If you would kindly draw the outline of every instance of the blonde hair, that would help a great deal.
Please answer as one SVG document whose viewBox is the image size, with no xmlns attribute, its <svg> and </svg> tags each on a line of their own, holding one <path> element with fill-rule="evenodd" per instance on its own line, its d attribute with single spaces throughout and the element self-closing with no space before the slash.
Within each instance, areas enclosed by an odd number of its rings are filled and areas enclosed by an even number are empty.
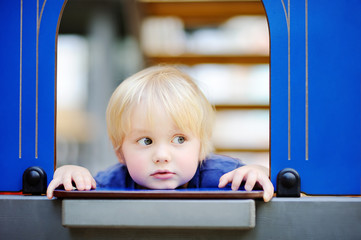
<svg viewBox="0 0 361 240">
<path fill-rule="evenodd" d="M 153 66 L 145 69 L 133 75 L 122 82 L 114 92 L 109 101 L 106 114 L 108 134 L 115 150 L 119 149 L 125 136 L 131 128 L 131 117 L 132 111 L 138 104 L 145 104 L 145 107 L 148 121 L 152 123 L 152 115 L 154 108 L 164 109 L 174 122 L 179 129 L 191 132 L 200 139 L 201 144 L 199 157 L 201 162 L 213 149 L 211 139 L 214 120 L 214 109 L 201 91 L 189 76 L 174 67 L 168 66 Z"/>
</svg>

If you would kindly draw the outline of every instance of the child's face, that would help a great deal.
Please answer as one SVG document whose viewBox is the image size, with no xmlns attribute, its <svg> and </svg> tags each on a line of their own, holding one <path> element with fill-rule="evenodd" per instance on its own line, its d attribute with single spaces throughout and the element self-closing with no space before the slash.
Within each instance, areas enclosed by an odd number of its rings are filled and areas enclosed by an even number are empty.
<svg viewBox="0 0 361 240">
<path fill-rule="evenodd" d="M 131 177 L 138 184 L 144 187 L 152 189 L 174 189 L 187 183 L 192 179 L 197 169 L 199 161 L 200 146 L 200 142 L 199 138 L 188 132 L 184 132 L 178 129 L 171 118 L 161 109 L 157 109 L 154 113 L 153 124 L 151 125 L 147 120 L 147 116 L 144 107 L 140 106 L 136 107 L 131 117 L 131 123 L 132 127 L 129 133 L 124 138 L 120 153 L 118 156 L 120 161 L 126 164 Z"/>
</svg>

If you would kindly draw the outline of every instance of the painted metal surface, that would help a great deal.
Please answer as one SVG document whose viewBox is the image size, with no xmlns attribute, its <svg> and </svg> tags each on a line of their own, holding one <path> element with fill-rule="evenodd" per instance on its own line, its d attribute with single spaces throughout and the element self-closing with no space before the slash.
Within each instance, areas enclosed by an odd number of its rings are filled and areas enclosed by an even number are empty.
<svg viewBox="0 0 361 240">
<path fill-rule="evenodd" d="M 280 1 L 263 0 L 269 23 L 271 58 L 270 62 L 271 82 L 271 169 L 272 181 L 276 185 L 276 177 L 279 171 L 285 168 L 294 168 L 301 175 L 301 191 L 311 194 L 360 194 L 361 188 L 361 118 L 360 114 L 361 106 L 360 92 L 361 88 L 361 30 L 361 2 L 357 0 L 338 1 L 278 0 Z"/>
<path fill-rule="evenodd" d="M 0 27 L 2 31 L 0 35 L 0 94 L 1 98 L 0 105 L 0 168 L 3 172 L 0 176 L 0 191 L 20 191 L 22 187 L 22 175 L 25 169 L 32 166 L 39 166 L 44 169 L 48 176 L 48 181 L 52 179 L 54 167 L 55 137 L 55 94 L 57 30 L 64 0 L 19 0 L 15 1 L 0 1 Z"/>
</svg>

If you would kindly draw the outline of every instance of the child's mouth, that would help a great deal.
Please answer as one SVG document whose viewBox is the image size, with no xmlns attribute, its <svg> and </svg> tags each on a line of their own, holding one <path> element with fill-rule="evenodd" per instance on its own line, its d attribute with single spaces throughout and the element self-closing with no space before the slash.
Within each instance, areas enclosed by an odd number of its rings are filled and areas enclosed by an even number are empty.
<svg viewBox="0 0 361 240">
<path fill-rule="evenodd" d="M 152 172 L 151 176 L 157 179 L 163 179 L 161 180 L 168 179 L 172 178 L 175 174 L 175 173 L 168 171 L 157 171 L 153 173 Z"/>
</svg>

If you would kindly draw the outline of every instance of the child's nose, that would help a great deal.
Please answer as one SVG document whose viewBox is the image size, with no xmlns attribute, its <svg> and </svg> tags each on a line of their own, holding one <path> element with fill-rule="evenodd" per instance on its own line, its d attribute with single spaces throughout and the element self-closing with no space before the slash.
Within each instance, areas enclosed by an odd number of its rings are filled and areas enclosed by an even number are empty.
<svg viewBox="0 0 361 240">
<path fill-rule="evenodd" d="M 158 146 L 153 157 L 153 162 L 156 163 L 167 163 L 171 161 L 171 155 L 169 150 L 170 149 L 163 145 L 159 145 L 161 146 Z"/>
</svg>

